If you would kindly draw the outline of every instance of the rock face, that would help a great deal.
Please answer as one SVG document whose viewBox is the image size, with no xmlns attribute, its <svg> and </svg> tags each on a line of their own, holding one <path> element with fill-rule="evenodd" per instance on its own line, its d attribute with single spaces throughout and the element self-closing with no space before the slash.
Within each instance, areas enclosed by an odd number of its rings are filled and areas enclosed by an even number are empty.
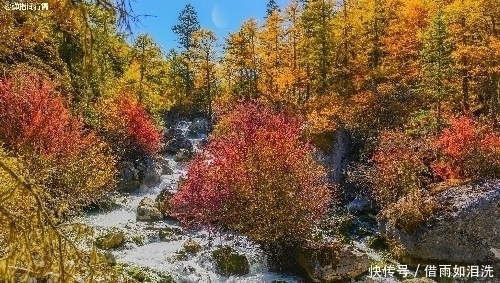
<svg viewBox="0 0 500 283">
<path fill-rule="evenodd" d="M 326 242 L 324 243 L 313 243 L 299 249 L 296 258 L 299 265 L 305 272 L 312 282 L 325 283 L 331 283 L 358 277 L 369 270 L 370 263 L 367 255 L 356 251 L 353 247 L 345 246 L 335 242 Z"/>
<path fill-rule="evenodd" d="M 153 186 L 157 184 L 161 181 L 161 174 L 162 168 L 150 157 L 145 157 L 140 160 L 134 161 L 122 161 L 119 165 L 119 180 L 117 186 L 118 190 L 125 191 L 132 191 L 137 189 L 142 185 L 148 187 Z"/>
<path fill-rule="evenodd" d="M 406 250 L 407 255 L 413 258 L 458 263 L 467 263 L 471 264 L 500 262 L 500 180 L 491 180 L 461 186 L 448 189 L 435 195 L 436 200 L 446 209 L 437 213 L 421 227 L 411 233 L 407 233 L 393 226 L 391 221 L 382 216 L 379 217 L 379 227 L 381 235 L 387 239 L 394 240 Z"/>
<path fill-rule="evenodd" d="M 145 198 L 141 200 L 137 208 L 136 220 L 139 221 L 153 221 L 162 219 L 162 215 L 158 208 L 156 203 L 152 198 L 146 197 Z"/>
<path fill-rule="evenodd" d="M 340 127 L 334 131 L 333 136 L 334 142 L 328 151 L 320 153 L 319 159 L 327 168 L 328 174 L 328 178 L 331 182 L 336 183 L 340 183 L 343 181 L 344 171 L 346 170 L 348 163 L 348 157 L 350 146 L 350 140 L 348 135 L 346 131 L 343 127 Z"/>
<path fill-rule="evenodd" d="M 175 154 L 181 150 L 182 149 L 192 152 L 193 150 L 193 145 L 190 140 L 187 139 L 183 134 L 181 130 L 173 128 L 171 128 L 165 132 L 164 137 L 165 143 L 163 147 L 163 151 L 169 154 Z"/>
<path fill-rule="evenodd" d="M 212 252 L 213 257 L 216 263 L 217 273 L 227 277 L 235 275 L 239 275 L 241 276 L 249 273 L 250 267 L 248 260 L 245 256 L 240 254 L 236 251 L 230 247 L 226 246 Z"/>
</svg>

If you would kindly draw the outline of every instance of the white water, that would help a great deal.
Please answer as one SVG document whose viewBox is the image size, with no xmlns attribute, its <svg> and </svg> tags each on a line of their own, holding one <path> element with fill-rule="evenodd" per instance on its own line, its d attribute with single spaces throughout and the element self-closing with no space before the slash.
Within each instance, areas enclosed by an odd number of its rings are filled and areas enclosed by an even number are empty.
<svg viewBox="0 0 500 283">
<path fill-rule="evenodd" d="M 180 229 L 179 223 L 167 220 L 152 222 L 136 222 L 136 210 L 139 203 L 145 196 L 155 199 L 162 189 L 169 187 L 176 191 L 178 179 L 185 173 L 184 165 L 174 161 L 172 156 L 164 156 L 174 171 L 172 175 L 163 175 L 160 184 L 145 191 L 131 195 L 118 197 L 118 201 L 123 207 L 109 212 L 89 214 L 80 220 L 100 230 L 113 227 L 119 228 L 131 237 L 139 235 L 145 238 L 144 245 L 140 246 L 129 240 L 122 249 L 112 251 L 119 263 L 130 263 L 158 270 L 169 272 L 177 282 L 188 283 L 213 283 L 218 282 L 233 283 L 269 283 L 275 280 L 282 280 L 288 283 L 300 282 L 300 278 L 289 275 L 274 273 L 268 271 L 265 257 L 258 246 L 248 241 L 245 237 L 225 235 L 210 239 L 207 231 L 202 231 L 187 233 L 183 233 L 179 240 L 168 242 L 160 242 L 158 234 L 158 229 L 167 227 Z M 226 277 L 216 274 L 211 252 L 219 245 L 226 245 L 230 246 L 247 257 L 250 264 L 250 273 L 244 276 L 236 276 Z M 188 256 L 188 260 L 180 260 L 175 257 L 178 251 L 182 250 L 182 244 L 189 238 L 196 240 L 203 248 L 201 252 L 193 256 Z M 176 125 L 185 134 L 190 123 L 184 122 Z M 191 139 L 195 147 L 201 139 Z"/>
</svg>

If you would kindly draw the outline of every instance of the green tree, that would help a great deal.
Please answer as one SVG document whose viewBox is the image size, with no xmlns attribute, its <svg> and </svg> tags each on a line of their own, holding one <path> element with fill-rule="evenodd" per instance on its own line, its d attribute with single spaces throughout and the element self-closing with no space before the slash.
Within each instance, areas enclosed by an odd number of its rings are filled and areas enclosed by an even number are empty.
<svg viewBox="0 0 500 283">
<path fill-rule="evenodd" d="M 336 43 L 334 39 L 334 32 L 333 20 L 335 13 L 333 0 L 312 0 L 306 2 L 301 21 L 302 26 L 305 32 L 304 38 L 302 42 L 303 53 L 302 64 L 305 65 L 307 76 L 311 84 L 311 92 L 307 92 L 304 100 L 308 100 L 311 95 L 324 95 L 328 93 L 332 84 L 334 71 L 334 51 L 336 47 Z"/>
<path fill-rule="evenodd" d="M 442 109 L 443 101 L 449 97 L 453 91 L 453 87 L 452 82 L 455 76 L 454 60 L 452 59 L 453 45 L 450 35 L 447 29 L 447 21 L 443 10 L 439 9 L 436 14 L 432 19 L 424 36 L 423 43 L 423 48 L 421 53 L 422 79 L 422 88 L 433 100 L 436 106 L 436 112 L 438 124 L 441 124 Z"/>
<path fill-rule="evenodd" d="M 280 12 L 280 11 L 279 7 L 275 1 L 276 0 L 269 0 L 267 4 L 266 5 L 267 9 L 266 10 L 266 17 L 268 17 L 275 12 Z"/>
<path fill-rule="evenodd" d="M 184 61 L 184 68 L 182 72 L 183 75 L 185 92 L 186 92 L 188 96 L 191 95 L 194 88 L 194 77 L 193 70 L 189 69 L 192 64 L 192 60 L 190 51 L 192 47 L 192 36 L 194 32 L 200 29 L 200 25 L 199 23 L 197 14 L 194 8 L 191 4 L 187 4 L 181 12 L 178 17 L 179 23 L 173 26 L 172 30 L 178 37 L 178 42 L 180 45 L 182 54 Z"/>
</svg>

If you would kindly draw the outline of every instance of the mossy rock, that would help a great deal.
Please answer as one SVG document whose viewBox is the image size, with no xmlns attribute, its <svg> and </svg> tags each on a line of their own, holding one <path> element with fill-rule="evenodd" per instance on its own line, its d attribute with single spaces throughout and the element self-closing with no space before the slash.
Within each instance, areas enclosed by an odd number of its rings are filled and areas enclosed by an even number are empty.
<svg viewBox="0 0 500 283">
<path fill-rule="evenodd" d="M 218 273 L 224 276 L 241 275 L 245 275 L 249 273 L 250 267 L 248 260 L 245 256 L 240 254 L 230 247 L 226 246 L 212 252 L 212 255 L 216 263 L 217 274 Z"/>
<path fill-rule="evenodd" d="M 182 237 L 179 235 L 178 234 L 179 232 L 171 228 L 167 227 L 159 230 L 159 235 L 160 241 L 167 242 L 178 240 L 180 240 Z"/>
<path fill-rule="evenodd" d="M 192 239 L 189 239 L 185 241 L 182 246 L 185 252 L 191 254 L 197 254 L 202 248 L 200 244 L 196 241 Z"/>
<path fill-rule="evenodd" d="M 381 236 L 377 235 L 373 235 L 368 238 L 368 242 L 367 243 L 368 247 L 369 247 L 376 250 L 383 250 L 388 248 L 388 247 L 384 240 Z"/>
<path fill-rule="evenodd" d="M 181 149 L 174 157 L 174 161 L 179 162 L 186 162 L 190 160 L 193 154 L 189 151 L 185 149 Z"/>
<path fill-rule="evenodd" d="M 116 259 L 114 255 L 109 251 L 106 251 L 102 253 L 99 253 L 101 260 L 107 263 L 112 266 L 116 265 Z"/>
<path fill-rule="evenodd" d="M 145 244 L 146 238 L 142 235 L 133 235 L 135 236 L 131 236 L 133 237 L 131 238 L 134 243 L 139 246 L 143 246 Z"/>
<path fill-rule="evenodd" d="M 125 234 L 121 231 L 114 229 L 113 229 L 104 234 L 104 235 L 97 238 L 95 243 L 98 248 L 105 250 L 114 249 L 119 247 L 125 243 Z"/>
</svg>

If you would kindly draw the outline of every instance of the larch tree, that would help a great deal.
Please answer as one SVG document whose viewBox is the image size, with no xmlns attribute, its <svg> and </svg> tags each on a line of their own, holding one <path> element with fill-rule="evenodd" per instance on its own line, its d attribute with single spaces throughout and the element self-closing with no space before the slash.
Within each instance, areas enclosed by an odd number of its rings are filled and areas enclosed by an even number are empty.
<svg viewBox="0 0 500 283">
<path fill-rule="evenodd" d="M 238 32 L 229 35 L 224 46 L 225 52 L 223 63 L 226 75 L 226 79 L 230 81 L 228 86 L 230 86 L 227 92 L 232 95 L 236 95 L 237 99 L 242 98 L 247 100 L 251 99 L 255 99 L 259 97 L 258 80 L 259 82 L 259 61 L 257 52 L 258 40 L 257 36 L 258 28 L 257 22 L 253 19 L 245 21 Z"/>
<path fill-rule="evenodd" d="M 195 83 L 195 87 L 198 93 L 200 101 L 209 120 L 211 121 L 213 114 L 213 102 L 216 92 L 217 85 L 216 70 L 218 58 L 217 51 L 218 44 L 217 43 L 217 38 L 214 32 L 206 29 L 201 29 L 196 31 L 192 35 L 192 41 L 191 56 L 193 59 L 193 69 L 196 70 Z"/>
<path fill-rule="evenodd" d="M 259 39 L 258 52 L 260 54 L 259 58 L 261 59 L 261 77 L 259 81 L 259 88 L 262 94 L 268 101 L 276 105 L 284 102 L 284 98 L 282 98 L 283 89 L 283 85 L 280 81 L 280 73 L 282 72 L 283 58 L 283 33 L 282 24 L 283 20 L 279 12 L 276 10 L 267 16 L 265 21 L 258 35 Z"/>
</svg>

